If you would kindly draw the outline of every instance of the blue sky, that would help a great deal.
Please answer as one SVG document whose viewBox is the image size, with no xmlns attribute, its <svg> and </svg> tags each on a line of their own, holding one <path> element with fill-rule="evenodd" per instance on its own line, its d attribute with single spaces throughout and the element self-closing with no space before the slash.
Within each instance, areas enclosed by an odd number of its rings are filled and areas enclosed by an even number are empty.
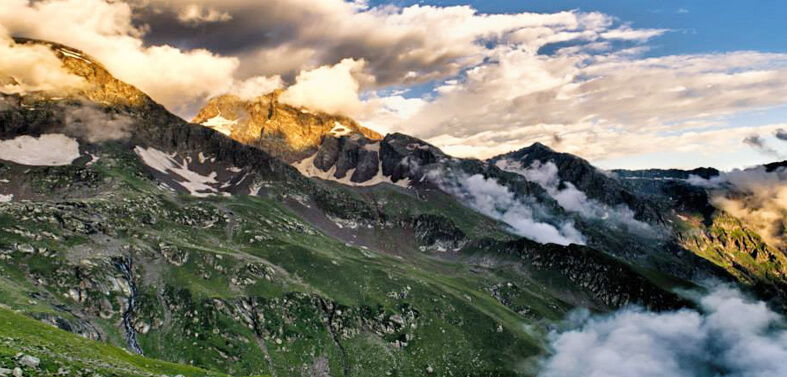
<svg viewBox="0 0 787 377">
<path fill-rule="evenodd" d="M 787 52 L 787 1 L 771 0 L 767 1 L 759 0 L 738 1 L 728 0 L 589 0 L 466 0 L 462 1 L 371 1 L 370 4 L 393 4 L 403 6 L 418 4 L 425 4 L 441 6 L 460 5 L 470 5 L 483 13 L 513 13 L 526 11 L 544 13 L 551 13 L 568 10 L 578 10 L 588 12 L 600 12 L 615 16 L 640 28 L 662 28 L 674 30 L 658 39 L 651 54 L 675 54 L 753 50 L 765 52 Z"/>
</svg>

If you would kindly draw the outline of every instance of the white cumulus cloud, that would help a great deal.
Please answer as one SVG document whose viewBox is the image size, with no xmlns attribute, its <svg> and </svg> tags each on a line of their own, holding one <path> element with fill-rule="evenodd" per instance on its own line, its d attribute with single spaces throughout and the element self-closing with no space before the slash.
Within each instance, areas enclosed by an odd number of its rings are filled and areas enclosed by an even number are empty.
<svg viewBox="0 0 787 377">
<path fill-rule="evenodd" d="M 553 333 L 551 342 L 552 356 L 544 361 L 538 377 L 720 377 L 778 377 L 787 375 L 787 333 L 784 329 L 784 319 L 761 302 L 749 300 L 738 291 L 728 287 L 720 287 L 699 300 L 699 310 L 684 310 L 673 312 L 655 313 L 637 309 L 625 309 L 607 316 L 590 316 L 585 313 L 574 316 L 574 329 Z"/>
<path fill-rule="evenodd" d="M 509 226 L 517 234 L 540 243 L 553 243 L 562 245 L 575 244 L 585 244 L 585 240 L 582 234 L 576 229 L 571 221 L 553 224 L 537 219 L 536 212 L 544 212 L 539 210 L 539 204 L 531 198 L 518 196 L 493 178 L 486 178 L 481 174 L 469 176 L 463 173 L 453 173 L 447 174 L 441 171 L 432 171 L 429 179 L 436 183 L 445 191 L 455 196 L 466 205 L 490 217 L 501 221 Z"/>
<path fill-rule="evenodd" d="M 390 5 L 373 6 L 364 1 L 322 0 L 40 0 L 6 0 L 0 3 L 0 23 L 14 35 L 50 40 L 76 47 L 97 58 L 121 79 L 135 85 L 172 110 L 188 118 L 209 96 L 231 92 L 247 97 L 265 94 L 253 92 L 295 84 L 287 96 L 290 102 L 348 114 L 381 131 L 397 131 L 424 138 L 452 154 L 484 158 L 541 141 L 561 151 L 578 154 L 593 161 L 648 154 L 667 149 L 694 154 L 708 154 L 722 147 L 741 152 L 741 125 L 727 125 L 727 118 L 751 111 L 769 109 L 787 103 L 787 54 L 736 51 L 720 54 L 698 54 L 646 57 L 652 39 L 671 31 L 642 28 L 602 13 L 574 11 L 535 13 L 484 14 L 470 6 Z M 331 86 L 306 84 L 327 81 Z M 420 84 L 429 84 L 426 94 Z"/>
<path fill-rule="evenodd" d="M 197 4 L 190 4 L 183 8 L 178 13 L 178 20 L 186 24 L 197 25 L 205 23 L 224 22 L 231 20 L 233 18 L 229 13 L 220 11 L 214 8 L 208 7 L 203 7 Z"/>
<path fill-rule="evenodd" d="M 83 88 L 87 84 L 84 79 L 68 72 L 61 62 L 47 46 L 27 44 L 16 44 L 0 24 L 0 79 L 0 92 L 8 94 L 16 94 L 34 91 L 60 92 Z"/>
<path fill-rule="evenodd" d="M 371 80 L 362 73 L 366 63 L 352 59 L 346 59 L 333 66 L 326 66 L 303 72 L 296 77 L 295 84 L 287 88 L 280 96 L 280 102 L 297 107 L 303 107 L 332 114 L 350 115 L 361 111 L 363 105 L 359 98 L 360 80 Z"/>
</svg>

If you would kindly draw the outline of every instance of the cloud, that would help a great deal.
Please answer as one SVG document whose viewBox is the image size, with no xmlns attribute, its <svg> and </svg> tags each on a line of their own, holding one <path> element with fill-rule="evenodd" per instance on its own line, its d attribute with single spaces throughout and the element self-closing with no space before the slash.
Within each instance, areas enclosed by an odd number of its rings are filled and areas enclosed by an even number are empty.
<svg viewBox="0 0 787 377">
<path fill-rule="evenodd" d="M 325 105 L 325 88 L 293 89 L 292 103 L 311 104 L 354 116 L 377 130 L 402 132 L 426 139 L 454 154 L 484 158 L 539 141 L 550 144 L 557 135 L 561 150 L 595 160 L 651 153 L 675 146 L 697 153 L 710 153 L 721 145 L 741 150 L 741 127 L 727 127 L 728 132 L 718 132 L 729 115 L 781 105 L 787 97 L 787 55 L 743 51 L 727 53 L 645 57 L 648 41 L 670 31 L 639 28 L 602 13 L 582 12 L 484 14 L 469 6 L 391 5 L 370 6 L 368 2 L 335 0 L 141 0 L 118 1 L 94 0 L 7 0 L 0 3 L 0 22 L 14 34 L 56 41 L 78 48 L 97 58 L 117 77 L 138 87 L 175 112 L 189 118 L 208 97 L 233 91 L 246 97 L 261 95 L 263 90 L 295 83 L 309 72 L 328 72 L 335 78 L 352 76 L 356 81 L 344 80 L 336 99 Z M 362 71 L 347 67 L 347 61 L 365 62 Z M 392 92 L 417 87 L 407 95 Z M 706 142 L 707 146 L 690 143 L 691 139 Z"/>
<path fill-rule="evenodd" d="M 624 226 L 626 230 L 643 234 L 653 232 L 648 224 L 636 220 L 634 212 L 624 204 L 613 207 L 589 198 L 586 194 L 575 187 L 571 182 L 561 181 L 558 175 L 558 167 L 552 162 L 542 163 L 536 160 L 530 167 L 523 167 L 520 162 L 504 159 L 497 161 L 496 166 L 503 170 L 521 175 L 529 181 L 539 184 L 566 211 L 577 213 L 588 219 L 604 220 L 608 224 L 612 226 Z"/>
<path fill-rule="evenodd" d="M 765 303 L 748 300 L 737 290 L 727 287 L 720 287 L 699 300 L 699 310 L 683 310 L 674 312 L 654 313 L 638 309 L 624 309 L 607 316 L 589 316 L 587 312 L 575 314 L 573 329 L 551 334 L 552 356 L 543 362 L 539 377 L 589 377 L 594 376 L 617 377 L 718 377 L 775 377 L 787 375 L 787 365 L 783 362 L 787 354 L 787 333 L 784 329 L 784 319 L 767 307 Z"/>
<path fill-rule="evenodd" d="M 753 134 L 746 137 L 743 141 L 743 143 L 750 146 L 759 152 L 769 156 L 777 158 L 781 158 L 781 154 L 770 146 L 769 147 L 760 135 Z M 779 132 L 777 129 L 776 135 L 779 136 Z"/>
<path fill-rule="evenodd" d="M 282 88 L 286 85 L 280 76 L 267 77 L 263 76 L 257 76 L 244 80 L 235 82 L 232 86 L 228 87 L 219 94 L 233 94 L 243 99 L 249 100 Z"/>
<path fill-rule="evenodd" d="M 712 200 L 714 204 L 731 215 L 741 220 L 749 227 L 756 231 L 767 242 L 772 246 L 782 249 L 785 245 L 785 224 L 787 224 L 787 170 L 781 167 L 769 172 L 765 167 L 760 166 L 753 168 L 726 172 L 708 180 L 697 177 L 690 177 L 689 183 L 709 189 L 712 195 Z"/>
<path fill-rule="evenodd" d="M 605 39 L 616 40 L 626 40 L 643 42 L 663 34 L 669 30 L 663 29 L 634 29 L 628 26 L 621 26 L 623 27 L 601 33 L 600 36 Z"/>
<path fill-rule="evenodd" d="M 134 122 L 131 118 L 120 114 L 115 114 L 101 110 L 87 104 L 74 108 L 67 108 L 65 116 L 65 126 L 64 133 L 77 138 L 86 140 L 91 143 L 97 143 L 101 142 L 128 139 L 131 135 L 131 128 Z"/>
<path fill-rule="evenodd" d="M 431 181 L 437 183 L 443 191 L 450 193 L 458 198 L 466 205 L 490 217 L 506 223 L 517 234 L 540 243 L 553 243 L 562 245 L 575 244 L 585 244 L 584 238 L 580 232 L 576 230 L 573 223 L 569 221 L 557 224 L 552 224 L 536 218 L 536 213 L 544 213 L 540 209 L 538 203 L 534 200 L 518 196 L 492 178 L 486 178 L 480 174 L 471 176 L 461 173 L 451 173 L 440 171 L 432 171 L 429 175 Z"/>
<path fill-rule="evenodd" d="M 206 23 L 223 22 L 229 21 L 233 18 L 229 13 L 216 10 L 215 8 L 208 8 L 195 4 L 190 4 L 183 8 L 178 13 L 178 20 L 184 24 L 193 25 L 198 25 Z"/>
<path fill-rule="evenodd" d="M 14 35 L 40 39 L 61 43 L 84 51 L 106 66 L 111 73 L 120 79 L 138 87 L 172 110 L 178 112 L 187 111 L 206 96 L 222 91 L 225 87 L 234 83 L 234 76 L 240 61 L 235 57 L 224 57 L 203 49 L 182 50 L 167 44 L 146 46 L 142 38 L 148 30 L 143 26 L 135 26 L 131 5 L 123 2 L 109 2 L 102 0 L 47 0 L 32 2 L 25 0 L 5 0 L 0 3 L 0 23 Z"/>
<path fill-rule="evenodd" d="M 43 91 L 57 93 L 71 91 L 85 87 L 87 83 L 83 78 L 69 73 L 54 53 L 47 46 L 24 44 L 16 44 L 0 24 L 0 70 L 0 92 L 7 94 L 21 94 L 36 91 Z"/>
<path fill-rule="evenodd" d="M 51 105 L 50 110 L 54 113 L 54 117 L 61 120 L 51 127 L 50 132 L 63 133 L 61 136 L 91 143 L 99 143 L 108 141 L 125 140 L 132 136 L 133 127 L 135 120 L 128 116 L 102 107 L 87 101 L 82 101 L 76 106 L 68 100 L 69 104 L 55 103 Z M 6 98 L 0 97 L 0 111 L 9 109 L 18 110 L 23 109 L 21 102 L 12 97 Z"/>
<path fill-rule="evenodd" d="M 596 39 L 614 22 L 612 17 L 596 13 L 562 12 L 551 14 L 523 13 L 501 14 L 483 14 L 468 6 L 442 6 L 419 5 L 404 7 L 389 5 L 370 7 L 366 2 L 335 0 L 182 0 L 153 0 L 140 3 L 142 20 L 151 26 L 146 39 L 154 44 L 176 40 L 185 45 L 202 47 L 219 53 L 241 57 L 241 71 L 258 75 L 294 75 L 302 70 L 336 64 L 346 58 L 365 60 L 378 85 L 421 83 L 455 75 L 465 68 L 481 63 L 488 52 L 487 43 L 495 43 L 513 37 L 513 33 L 534 29 L 551 29 L 550 38 L 582 33 L 584 39 Z M 196 6 L 212 8 L 232 15 L 232 22 L 203 25 L 204 32 L 196 33 L 171 21 L 185 9 Z M 275 62 L 275 69 L 266 69 L 260 56 L 281 56 L 281 50 L 297 54 L 298 59 L 288 58 L 290 65 Z M 538 44 L 534 38 L 520 39 L 516 43 Z"/>
<path fill-rule="evenodd" d="M 514 46 L 498 46 L 487 63 L 468 70 L 457 79 L 444 82 L 416 113 L 397 117 L 395 109 L 363 120 L 424 138 L 448 152 L 464 156 L 485 158 L 539 141 L 549 144 L 555 133 L 561 137 L 560 151 L 578 154 L 592 160 L 661 151 L 670 140 L 690 139 L 704 133 L 704 139 L 713 143 L 741 142 L 732 138 L 745 127 L 726 127 L 727 132 L 719 132 L 726 116 L 757 109 L 765 109 L 782 104 L 787 96 L 787 54 L 769 54 L 750 52 L 641 58 L 641 51 L 621 50 L 600 53 L 587 51 L 587 47 L 563 50 L 553 55 L 544 55 Z M 716 150 L 709 146 L 698 151 L 709 153 Z"/>
<path fill-rule="evenodd" d="M 286 89 L 279 98 L 282 103 L 297 107 L 305 107 L 315 111 L 321 111 L 326 113 L 347 115 L 356 113 L 362 109 L 363 105 L 359 98 L 360 80 L 370 80 L 362 72 L 366 64 L 363 60 L 357 61 L 353 59 L 346 59 L 333 66 L 325 66 L 309 71 L 302 72 L 296 77 L 295 84 Z"/>
</svg>

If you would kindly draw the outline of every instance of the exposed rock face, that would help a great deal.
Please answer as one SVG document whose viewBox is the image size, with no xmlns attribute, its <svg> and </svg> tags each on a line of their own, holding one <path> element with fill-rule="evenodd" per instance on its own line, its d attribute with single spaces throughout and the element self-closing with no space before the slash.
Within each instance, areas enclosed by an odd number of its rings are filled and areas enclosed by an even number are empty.
<svg viewBox="0 0 787 377">
<path fill-rule="evenodd" d="M 298 109 L 278 101 L 280 90 L 249 100 L 245 100 L 233 95 L 224 95 L 214 98 L 198 113 L 193 122 L 213 128 L 242 143 L 260 148 L 289 163 L 299 160 L 313 153 L 320 145 L 324 137 L 357 134 L 372 140 L 382 139 L 381 135 L 360 125 L 349 117 L 310 112 L 305 109 Z"/>
<path fill-rule="evenodd" d="M 422 167 L 436 163 L 447 157 L 442 151 L 435 147 L 418 139 L 403 134 L 395 133 L 386 136 L 381 145 L 380 152 L 382 161 L 383 175 L 390 176 L 392 180 L 396 181 L 404 179 L 411 179 L 413 180 L 421 178 Z"/>
<path fill-rule="evenodd" d="M 378 174 L 379 169 L 379 159 L 378 155 L 379 143 L 366 138 L 359 137 L 355 136 L 343 136 L 339 138 L 331 137 L 326 137 L 318 152 L 315 155 L 313 164 L 317 168 L 325 172 L 329 172 L 333 169 L 333 177 L 339 179 L 345 178 L 349 173 L 351 182 L 360 183 L 365 182 L 373 178 Z"/>
<path fill-rule="evenodd" d="M 412 224 L 416 239 L 421 244 L 423 249 L 431 249 L 442 252 L 451 251 L 457 251 L 464 247 L 468 240 L 465 235 L 451 220 L 439 215 L 424 214 L 413 219 Z"/>
<path fill-rule="evenodd" d="M 660 179 L 687 179 L 692 176 L 695 176 L 706 179 L 710 179 L 719 175 L 720 173 L 716 168 L 697 168 L 692 170 L 667 169 L 663 169 L 629 170 L 613 170 L 613 173 L 622 178 L 637 178 Z"/>
<path fill-rule="evenodd" d="M 448 156 L 437 148 L 421 140 L 398 133 L 390 134 L 381 140 L 370 139 L 358 133 L 339 136 L 332 135 L 325 136 L 317 152 L 312 156 L 302 160 L 295 165 L 303 175 L 330 180 L 336 180 L 346 184 L 364 186 L 387 182 L 407 187 L 411 183 L 420 181 L 428 170 L 427 168 L 448 160 Z"/>
<path fill-rule="evenodd" d="M 686 222 L 693 226 L 679 235 L 684 247 L 718 265 L 740 280 L 753 284 L 775 285 L 783 287 L 787 286 L 787 256 L 781 251 L 770 246 L 758 235 L 747 227 L 739 220 L 721 211 L 712 216 L 710 224 L 705 225 L 703 217 L 696 217 L 686 218 Z"/>
<path fill-rule="evenodd" d="M 525 265 L 540 273 L 553 273 L 557 272 L 569 282 L 578 286 L 595 301 L 609 307 L 620 307 L 634 304 L 646 306 L 654 310 L 669 310 L 685 306 L 686 302 L 675 294 L 662 290 L 627 265 L 596 250 L 573 244 L 567 247 L 561 247 L 553 244 L 541 245 L 525 239 L 504 243 L 503 250 L 513 256 L 520 258 Z M 494 247 L 494 241 L 481 247 Z"/>
<path fill-rule="evenodd" d="M 352 182 L 364 182 L 371 179 L 377 175 L 379 171 L 380 160 L 377 152 L 372 150 L 361 148 L 358 152 L 358 159 L 355 172 L 351 178 Z"/>
<path fill-rule="evenodd" d="M 661 220 L 659 214 L 652 208 L 643 204 L 641 200 L 618 180 L 599 170 L 583 159 L 573 155 L 556 152 L 541 143 L 535 143 L 529 147 L 493 158 L 489 161 L 494 163 L 502 159 L 519 162 L 523 167 L 528 167 L 537 161 L 541 163 L 553 162 L 557 167 L 559 178 L 563 181 L 570 182 L 589 197 L 610 206 L 625 205 L 632 209 L 636 214 L 637 219 L 645 221 Z"/>
<path fill-rule="evenodd" d="M 82 90 L 77 94 L 85 97 L 93 102 L 116 106 L 126 106 L 141 107 L 155 105 L 151 98 L 135 87 L 117 79 L 102 65 L 91 57 L 76 49 L 52 42 L 46 42 L 22 38 L 15 38 L 15 42 L 22 44 L 29 43 L 44 44 L 49 46 L 61 60 L 67 70 L 71 73 L 85 78 L 89 85 L 87 89 Z"/>
</svg>

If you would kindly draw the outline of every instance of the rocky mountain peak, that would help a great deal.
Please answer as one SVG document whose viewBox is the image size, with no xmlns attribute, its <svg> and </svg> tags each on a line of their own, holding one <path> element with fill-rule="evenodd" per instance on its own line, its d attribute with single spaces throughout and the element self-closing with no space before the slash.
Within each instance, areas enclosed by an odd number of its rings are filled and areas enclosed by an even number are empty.
<svg viewBox="0 0 787 377">
<path fill-rule="evenodd" d="M 592 199 L 613 207 L 623 205 L 631 208 L 639 219 L 655 220 L 660 217 L 654 210 L 643 205 L 640 199 L 633 193 L 616 177 L 612 174 L 596 168 L 586 160 L 574 155 L 555 151 L 541 143 L 535 143 L 530 146 L 513 152 L 495 157 L 489 160 L 493 165 L 501 161 L 516 164 L 525 169 L 541 166 L 545 164 L 553 164 L 556 169 L 557 178 L 561 181 L 570 183 L 577 189 Z"/>
<path fill-rule="evenodd" d="M 522 149 L 522 151 L 532 152 L 536 152 L 555 153 L 553 149 L 552 149 L 546 145 L 539 142 L 535 142 L 530 146 Z"/>
<path fill-rule="evenodd" d="M 383 138 L 380 134 L 362 126 L 349 117 L 309 111 L 308 109 L 294 107 L 280 102 L 279 97 L 282 91 L 278 90 L 252 99 L 245 99 L 229 94 L 213 98 L 197 115 L 192 122 L 204 125 L 220 132 L 242 143 L 260 148 L 287 162 L 294 162 L 313 154 L 318 148 L 326 136 L 342 137 L 354 134 L 375 141 Z"/>
<path fill-rule="evenodd" d="M 41 44 L 50 47 L 58 58 L 60 58 L 68 72 L 84 78 L 89 83 L 87 87 L 76 92 L 76 96 L 82 96 L 93 102 L 113 106 L 122 106 L 141 107 L 153 105 L 154 101 L 144 93 L 135 87 L 117 79 L 100 63 L 95 59 L 77 49 L 56 43 L 25 38 L 13 38 L 17 44 Z"/>
</svg>

